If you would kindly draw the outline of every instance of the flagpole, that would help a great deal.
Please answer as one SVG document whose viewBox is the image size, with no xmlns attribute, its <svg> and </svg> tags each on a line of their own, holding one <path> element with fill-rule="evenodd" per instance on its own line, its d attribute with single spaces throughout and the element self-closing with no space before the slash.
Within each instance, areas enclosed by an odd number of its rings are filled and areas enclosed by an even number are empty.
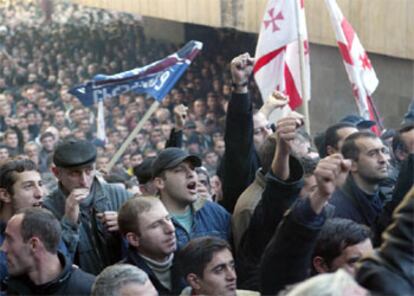
<svg viewBox="0 0 414 296">
<path fill-rule="evenodd" d="M 137 125 L 128 137 L 115 154 L 109 163 L 106 169 L 109 172 L 128 147 L 128 146 L 136 136 L 138 133 L 142 128 L 145 123 L 156 110 L 160 104 L 159 101 L 155 100 L 149 109 L 144 115 Z"/>
<path fill-rule="evenodd" d="M 309 83 L 306 78 L 305 71 L 305 60 L 304 45 L 304 41 L 300 24 L 300 13 L 299 0 L 295 0 L 295 5 L 296 17 L 298 29 L 298 41 L 300 69 L 301 81 L 301 89 L 302 93 L 303 101 L 302 109 L 304 114 L 304 123 L 306 131 L 310 134 L 310 128 L 309 109 L 308 105 L 309 99 L 309 95 L 307 91 L 307 84 Z"/>
</svg>

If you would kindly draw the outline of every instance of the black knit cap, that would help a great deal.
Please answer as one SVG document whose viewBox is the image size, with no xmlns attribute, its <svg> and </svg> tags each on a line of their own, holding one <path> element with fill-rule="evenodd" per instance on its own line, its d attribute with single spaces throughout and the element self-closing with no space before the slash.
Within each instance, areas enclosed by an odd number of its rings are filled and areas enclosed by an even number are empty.
<svg viewBox="0 0 414 296">
<path fill-rule="evenodd" d="M 189 161 L 195 167 L 201 166 L 202 162 L 199 157 L 195 155 L 191 155 L 187 152 L 183 150 L 178 148 L 171 147 L 163 150 L 159 154 L 152 164 L 152 173 L 153 177 L 159 176 L 162 171 L 173 168 L 185 161 Z"/>
<path fill-rule="evenodd" d="M 97 153 L 96 148 L 93 144 L 87 141 L 83 140 L 74 139 L 70 139 L 62 142 L 56 147 L 53 157 L 53 162 L 57 167 L 61 167 L 68 168 L 82 166 L 95 162 Z"/>
</svg>

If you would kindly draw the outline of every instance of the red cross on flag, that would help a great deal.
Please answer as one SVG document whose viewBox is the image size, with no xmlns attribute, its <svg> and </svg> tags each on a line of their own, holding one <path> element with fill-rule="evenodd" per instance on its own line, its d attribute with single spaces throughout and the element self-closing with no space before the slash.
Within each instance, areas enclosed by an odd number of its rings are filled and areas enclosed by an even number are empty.
<svg viewBox="0 0 414 296">
<path fill-rule="evenodd" d="M 357 35 L 348 21 L 344 17 L 336 1 L 337 0 L 325 0 L 331 19 L 336 36 L 337 41 L 343 60 L 348 77 L 351 84 L 358 110 L 361 116 L 367 119 L 380 123 L 379 118 L 371 97 L 370 97 L 375 90 L 379 83 L 376 74 L 366 53 L 359 40 Z"/>
<path fill-rule="evenodd" d="M 255 55 L 254 76 L 263 100 L 266 100 L 271 93 L 275 90 L 282 91 L 290 97 L 289 106 L 294 109 L 301 105 L 303 101 L 301 71 L 299 55 L 299 33 L 302 37 L 305 57 L 303 70 L 306 83 L 304 89 L 308 99 L 310 92 L 310 79 L 309 56 L 306 25 L 304 9 L 304 0 L 269 0 L 267 4 L 259 36 Z"/>
</svg>

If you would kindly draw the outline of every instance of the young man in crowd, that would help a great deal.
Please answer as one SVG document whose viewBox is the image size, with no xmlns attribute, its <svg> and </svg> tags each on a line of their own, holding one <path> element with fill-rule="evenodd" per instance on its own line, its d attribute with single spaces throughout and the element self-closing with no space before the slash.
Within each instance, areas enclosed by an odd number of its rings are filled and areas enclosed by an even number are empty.
<svg viewBox="0 0 414 296">
<path fill-rule="evenodd" d="M 10 295 L 90 295 L 92 285 L 94 280 L 94 276 L 84 272 L 79 268 L 72 266 L 71 262 L 62 254 L 57 251 L 59 242 L 61 238 L 61 228 L 58 220 L 47 209 L 33 208 L 28 208 L 11 217 L 7 225 L 5 232 L 5 239 L 2 245 L 1 250 L 7 255 L 8 268 L 10 276 L 7 282 L 7 293 Z"/>
<path fill-rule="evenodd" d="M 63 239 L 74 259 L 74 263 L 86 271 L 96 275 L 105 267 L 119 261 L 122 257 L 122 239 L 118 231 L 117 212 L 121 205 L 130 198 L 130 194 L 124 189 L 118 186 L 105 183 L 96 178 L 95 171 L 96 148 L 89 142 L 82 140 L 69 139 L 56 146 L 53 158 L 54 163 L 53 172 L 59 181 L 59 187 L 45 199 L 44 206 L 51 211 L 61 221 L 63 232 Z"/>
<path fill-rule="evenodd" d="M 164 205 L 158 198 L 149 196 L 131 198 L 121 207 L 118 217 L 118 222 L 121 233 L 127 240 L 129 246 L 126 257 L 122 262 L 134 265 L 141 269 L 147 273 L 152 283 L 160 295 L 165 295 L 178 294 L 183 288 L 185 284 L 179 277 L 174 261 L 174 253 L 177 247 L 176 243 L 175 230 L 171 217 Z"/>
<path fill-rule="evenodd" d="M 229 244 L 224 240 L 214 237 L 207 236 L 191 240 L 179 253 L 179 262 L 182 273 L 190 287 L 186 288 L 181 295 L 183 296 L 192 295 L 209 295 L 234 296 L 240 293 L 237 289 L 237 277 L 235 269 L 235 262 Z M 258 295 L 260 294 L 250 291 L 249 295 Z"/>
<path fill-rule="evenodd" d="M 9 161 L 0 166 L 0 245 L 5 239 L 4 233 L 7 223 L 13 215 L 20 210 L 25 208 L 38 207 L 42 206 L 44 195 L 44 189 L 42 180 L 40 175 L 36 169 L 36 165 L 31 160 L 9 160 Z M 0 251 L 0 283 L 8 276 L 6 258 L 4 253 Z"/>
<path fill-rule="evenodd" d="M 210 235 L 216 236 L 226 240 L 230 240 L 230 216 L 224 208 L 213 202 L 198 197 L 197 192 L 197 175 L 194 168 L 201 166 L 201 159 L 178 148 L 165 148 L 157 157 L 154 161 L 152 166 L 154 179 L 154 184 L 158 191 L 161 200 L 171 215 L 176 231 L 178 248 L 180 248 L 193 238 L 201 236 Z"/>
<path fill-rule="evenodd" d="M 386 200 L 385 196 L 379 189 L 379 183 L 388 177 L 389 167 L 388 157 L 385 153 L 385 147 L 381 140 L 374 134 L 370 132 L 357 132 L 347 137 L 342 147 L 342 154 L 345 159 L 350 159 L 352 162 L 350 173 L 343 185 L 335 190 L 329 202 L 335 206 L 335 217 L 347 218 L 370 227 L 375 224 Z"/>
</svg>

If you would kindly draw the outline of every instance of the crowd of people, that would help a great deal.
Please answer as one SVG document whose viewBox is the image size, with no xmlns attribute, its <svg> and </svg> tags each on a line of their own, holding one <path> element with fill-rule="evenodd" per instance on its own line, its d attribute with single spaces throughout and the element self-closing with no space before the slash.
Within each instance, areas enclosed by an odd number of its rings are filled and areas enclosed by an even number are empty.
<svg viewBox="0 0 414 296">
<path fill-rule="evenodd" d="M 269 114 L 288 105 L 289 98 L 277 91 L 263 103 L 252 79 L 253 60 L 248 53 L 233 56 L 234 52 L 210 46 L 198 56 L 129 145 L 114 167 L 108 170 L 108 165 L 122 144 L 152 104 L 153 99 L 144 94 L 127 93 L 105 100 L 106 143 L 97 142 L 96 109 L 84 107 L 68 90 L 98 74 L 114 74 L 147 64 L 175 52 L 180 47 L 145 37 L 141 18 L 128 14 L 83 7 L 63 1 L 42 1 L 43 6 L 34 1 L 14 1 L 0 8 L 0 184 L 0 271 L 1 293 L 15 295 L 275 295 L 366 295 L 373 292 L 382 295 L 411 295 L 414 288 L 414 101 L 398 128 L 375 133 L 371 129 L 377 124 L 352 113 L 313 136 L 304 131 L 302 114 L 293 112 L 274 122 L 269 122 Z"/>
</svg>

